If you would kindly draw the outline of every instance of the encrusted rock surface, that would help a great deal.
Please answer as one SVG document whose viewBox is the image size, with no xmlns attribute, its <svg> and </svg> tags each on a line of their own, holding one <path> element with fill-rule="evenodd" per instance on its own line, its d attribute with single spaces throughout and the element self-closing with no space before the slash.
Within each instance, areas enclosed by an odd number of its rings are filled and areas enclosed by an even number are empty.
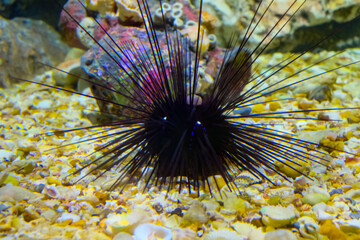
<svg viewBox="0 0 360 240">
<path fill-rule="evenodd" d="M 0 57 L 1 61 L 0 68 L 0 85 L 4 86 L 8 86 L 10 81 L 11 81 L 10 76 L 14 77 L 30 79 L 37 74 L 40 74 L 49 68 L 39 63 L 55 66 L 64 59 L 69 47 L 62 41 L 60 35 L 52 28 L 42 21 L 22 18 L 17 18 L 12 20 L 8 20 L 0 17 Z"/>
</svg>

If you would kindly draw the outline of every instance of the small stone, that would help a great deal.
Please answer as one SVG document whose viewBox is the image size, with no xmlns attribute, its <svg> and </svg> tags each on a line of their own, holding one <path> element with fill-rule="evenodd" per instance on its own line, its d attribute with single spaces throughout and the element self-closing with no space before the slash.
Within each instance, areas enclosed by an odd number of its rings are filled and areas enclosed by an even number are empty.
<svg viewBox="0 0 360 240">
<path fill-rule="evenodd" d="M 329 192 L 330 196 L 334 195 L 335 194 L 343 194 L 343 190 L 339 188 L 340 189 L 333 189 Z"/>
<path fill-rule="evenodd" d="M 360 232 L 360 220 L 335 220 L 336 224 L 340 227 L 340 230 L 348 234 L 356 234 L 358 237 L 358 235 Z"/>
<path fill-rule="evenodd" d="M 343 177 L 345 184 L 350 185 L 351 185 L 357 182 L 359 180 L 351 173 L 346 173 L 348 174 L 344 174 Z"/>
<path fill-rule="evenodd" d="M 35 196 L 36 195 L 32 192 L 24 188 L 10 185 L 3 186 L 5 187 L 0 188 L 0 201 L 6 201 L 13 200 L 17 202 L 22 201 L 28 199 L 33 199 Z"/>
<path fill-rule="evenodd" d="M 182 220 L 181 225 L 186 226 L 188 226 L 192 224 L 199 225 L 201 225 L 207 222 L 208 221 L 208 217 L 202 204 L 195 200 L 190 208 L 185 212 Z"/>
<path fill-rule="evenodd" d="M 315 173 L 316 174 L 325 174 L 327 171 L 327 166 L 321 165 L 322 164 L 318 164 L 314 165 L 311 169 L 311 171 Z"/>
<path fill-rule="evenodd" d="M 359 202 L 360 202 L 360 190 L 356 189 L 351 189 L 345 193 L 344 196 L 346 198 L 350 200 L 351 200 L 352 205 L 354 205 Z"/>
<path fill-rule="evenodd" d="M 57 221 L 60 222 L 64 222 L 68 220 L 72 220 L 72 223 L 76 222 L 80 220 L 80 216 L 77 215 L 73 213 L 69 213 L 66 212 L 62 213 L 62 214 L 60 218 L 59 217 Z"/>
<path fill-rule="evenodd" d="M 124 232 L 120 232 L 114 236 L 113 240 L 132 240 L 134 239 L 131 234 Z"/>
<path fill-rule="evenodd" d="M 158 239 L 171 240 L 172 238 L 172 234 L 171 230 L 161 226 L 156 225 L 149 223 L 144 223 L 146 224 L 139 225 L 134 231 L 134 232 L 135 239 L 140 239 L 138 240 L 145 239 Z"/>
<path fill-rule="evenodd" d="M 171 213 L 171 215 L 175 214 L 181 217 L 183 216 L 182 209 L 181 208 L 178 208 L 174 209 Z"/>
<path fill-rule="evenodd" d="M 45 184 L 41 183 L 41 184 L 36 185 L 34 189 L 35 192 L 41 193 L 45 187 Z"/>
<path fill-rule="evenodd" d="M 357 212 L 353 213 L 349 213 L 349 216 L 353 219 L 360 219 L 360 212 Z"/>
<path fill-rule="evenodd" d="M 295 185 L 301 186 L 305 186 L 310 182 L 308 178 L 307 180 L 307 178 L 303 176 L 300 176 L 296 178 L 294 182 Z"/>
<path fill-rule="evenodd" d="M 251 114 L 252 108 L 250 107 L 246 107 L 244 108 L 239 108 L 234 110 L 234 114 L 243 116 L 247 116 Z"/>
<path fill-rule="evenodd" d="M 240 236 L 234 231 L 226 229 L 221 229 L 219 230 L 213 231 L 204 235 L 202 239 L 207 240 L 240 240 L 245 239 L 241 236 Z"/>
<path fill-rule="evenodd" d="M 287 208 L 279 206 L 268 206 L 261 209 L 260 211 L 262 215 L 262 222 L 267 226 L 278 227 L 282 227 L 290 224 L 295 217 L 296 214 L 295 209 L 293 205 L 289 205 Z"/>
<path fill-rule="evenodd" d="M 17 156 L 12 152 L 7 150 L 0 150 L 0 159 L 3 159 L 5 161 L 10 161 Z"/>
<path fill-rule="evenodd" d="M 11 207 L 12 206 L 2 203 L 0 203 L 0 212 L 5 210 Z"/>
<path fill-rule="evenodd" d="M 313 192 L 315 193 L 310 193 L 304 196 L 302 200 L 303 204 L 308 204 L 313 206 L 314 205 L 318 203 L 323 202 L 325 203 L 329 201 L 330 197 L 325 194 L 321 193 L 317 193 Z"/>
<path fill-rule="evenodd" d="M 276 231 L 267 232 L 265 235 L 265 236 L 264 240 L 275 240 L 273 239 L 280 240 L 294 240 L 298 239 L 296 237 L 291 231 L 287 230 L 274 230 Z"/>
<path fill-rule="evenodd" d="M 35 107 L 41 109 L 48 109 L 52 107 L 53 103 L 53 101 L 49 100 L 45 100 L 41 101 L 34 106 Z"/>
<path fill-rule="evenodd" d="M 45 218 L 48 221 L 54 221 L 56 218 L 57 214 L 54 210 L 50 209 L 48 209 L 43 212 L 41 212 L 41 216 Z"/>
<path fill-rule="evenodd" d="M 229 197 L 231 198 L 227 198 L 224 202 L 224 208 L 228 210 L 236 212 L 242 214 L 240 213 L 245 213 L 246 211 L 247 206 L 247 202 L 244 200 L 238 197 Z"/>
<path fill-rule="evenodd" d="M 251 231 L 257 228 L 253 225 L 249 223 L 243 222 L 234 222 L 236 223 L 232 223 L 231 226 L 239 235 L 244 237 L 248 237 Z"/>
<path fill-rule="evenodd" d="M 336 218 L 336 215 L 334 214 L 330 214 L 324 211 L 320 211 L 322 210 L 318 211 L 316 215 L 318 220 L 318 221 L 331 220 Z"/>
</svg>

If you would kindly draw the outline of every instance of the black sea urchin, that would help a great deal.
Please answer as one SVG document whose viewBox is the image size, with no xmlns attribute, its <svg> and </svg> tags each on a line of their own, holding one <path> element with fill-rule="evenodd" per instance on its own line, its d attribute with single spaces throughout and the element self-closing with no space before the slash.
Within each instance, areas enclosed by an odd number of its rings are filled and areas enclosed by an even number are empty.
<svg viewBox="0 0 360 240">
<path fill-rule="evenodd" d="M 178 31 L 170 32 L 167 28 L 163 8 L 160 9 L 164 28 L 162 33 L 156 31 L 152 15 L 146 0 L 137 0 L 146 31 L 142 38 L 138 38 L 131 41 L 119 41 L 106 31 L 104 39 L 100 41 L 89 35 L 97 44 L 94 52 L 102 50 L 106 54 L 108 65 L 102 64 L 101 73 L 96 76 L 96 80 L 86 80 L 96 87 L 107 91 L 106 96 L 102 95 L 88 96 L 104 106 L 101 111 L 112 116 L 108 120 L 89 128 L 100 129 L 98 135 L 88 140 L 108 140 L 99 150 L 105 150 L 103 155 L 77 170 L 75 174 L 92 164 L 98 165 L 87 174 L 105 168 L 99 176 L 118 165 L 121 174 L 112 186 L 112 190 L 127 178 L 126 184 L 135 177 L 145 179 L 146 185 L 166 186 L 168 190 L 178 185 L 180 191 L 185 186 L 196 191 L 208 184 L 209 189 L 217 186 L 217 175 L 221 176 L 231 190 L 236 190 L 236 185 L 232 183 L 238 172 L 246 170 L 255 176 L 269 180 L 262 168 L 270 169 L 286 179 L 288 178 L 277 169 L 277 162 L 299 172 L 295 166 L 310 161 L 324 164 L 324 156 L 321 150 L 317 150 L 318 144 L 296 138 L 291 134 L 272 128 L 268 124 L 250 123 L 239 119 L 269 118 L 274 119 L 308 119 L 317 120 L 317 118 L 296 117 L 297 113 L 333 110 L 327 109 L 284 111 L 273 111 L 261 113 L 246 112 L 247 108 L 258 104 L 292 100 L 288 98 L 271 100 L 262 99 L 278 91 L 343 67 L 345 65 L 302 79 L 284 84 L 285 81 L 326 60 L 322 59 L 313 65 L 296 70 L 291 76 L 269 83 L 269 79 L 296 61 L 308 51 L 292 55 L 272 68 L 259 73 L 252 72 L 252 66 L 294 14 L 284 23 L 280 23 L 293 7 L 295 1 L 258 45 L 252 51 L 246 48 L 249 40 L 258 24 L 253 19 L 244 36 L 240 37 L 234 35 L 228 45 L 230 50 L 226 51 L 213 84 L 203 92 L 198 91 L 204 31 L 199 23 L 195 42 L 181 35 Z M 271 1 L 258 21 L 260 21 L 273 2 Z M 308 50 L 312 49 L 330 36 L 324 38 Z M 202 14 L 202 0 L 200 6 L 199 20 Z M 118 76 L 110 68 L 118 68 Z M 260 1 L 255 15 L 264 2 Z M 215 181 L 215 185 L 209 184 L 212 177 Z M 313 149 L 314 156 L 306 151 Z"/>
</svg>

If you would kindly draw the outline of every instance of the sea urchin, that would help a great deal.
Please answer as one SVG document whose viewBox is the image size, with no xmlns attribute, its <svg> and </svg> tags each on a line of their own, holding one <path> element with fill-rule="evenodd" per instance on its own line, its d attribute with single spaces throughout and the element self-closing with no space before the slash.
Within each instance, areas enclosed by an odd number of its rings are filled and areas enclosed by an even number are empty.
<svg viewBox="0 0 360 240">
<path fill-rule="evenodd" d="M 97 150 L 105 150 L 103 155 L 77 170 L 74 175 L 92 164 L 98 164 L 88 174 L 101 169 L 105 169 L 99 176 L 116 166 L 120 166 L 119 170 L 121 174 L 112 186 L 112 190 L 126 179 L 125 184 L 131 181 L 135 177 L 145 179 L 146 185 L 167 186 L 168 191 L 178 185 L 179 190 L 185 187 L 199 191 L 205 184 L 210 188 L 218 187 L 216 175 L 220 175 L 231 190 L 236 190 L 236 186 L 232 182 L 239 171 L 247 171 L 257 177 L 270 180 L 261 168 L 270 169 L 287 179 L 286 175 L 277 170 L 277 163 L 281 163 L 295 171 L 300 172 L 294 166 L 310 161 L 324 164 L 323 151 L 317 150 L 318 144 L 296 138 L 291 134 L 271 128 L 265 124 L 252 124 L 238 119 L 267 118 L 278 119 L 298 119 L 293 114 L 305 112 L 305 110 L 285 111 L 272 111 L 264 113 L 245 112 L 247 108 L 264 102 L 258 100 L 277 91 L 337 69 L 344 66 L 281 86 L 286 80 L 303 72 L 312 66 L 298 70 L 291 76 L 279 80 L 272 84 L 264 85 L 267 80 L 294 62 L 306 53 L 294 54 L 272 68 L 259 74 L 252 73 L 252 66 L 270 43 L 264 43 L 265 39 L 272 41 L 287 23 L 280 26 L 280 22 L 293 6 L 296 0 L 268 33 L 275 32 L 274 36 L 266 35 L 253 51 L 244 48 L 257 25 L 248 28 L 244 37 L 233 36 L 213 84 L 205 92 L 198 92 L 204 31 L 198 22 L 196 43 L 183 36 L 178 31 L 170 32 L 167 28 L 163 10 L 161 6 L 164 33 L 157 33 L 150 9 L 146 0 L 137 0 L 145 26 L 146 37 L 128 41 L 118 41 L 106 31 L 104 39 L 97 41 L 90 35 L 97 44 L 97 49 L 106 53 L 109 63 L 117 67 L 121 77 L 117 77 L 106 66 L 102 69 L 108 76 L 98 75 L 96 80 L 86 80 L 94 86 L 106 90 L 112 97 L 96 96 L 88 96 L 105 105 L 111 105 L 111 119 L 89 128 L 100 129 L 99 135 L 88 140 L 106 139 L 107 143 Z M 307 109 L 307 112 L 331 110 L 335 109 Z M 287 101 L 291 99 L 279 99 L 272 102 Z M 309 149 L 318 154 L 314 155 L 307 153 Z M 201 20 L 202 6 L 201 0 L 199 15 Z M 212 177 L 215 181 L 215 185 L 209 184 Z M 264 16 L 271 3 L 260 17 Z M 82 95 L 74 91 L 64 90 Z M 281 30 L 275 30 L 276 25 Z M 261 5 L 261 0 L 256 13 Z M 234 109 L 240 109 L 239 113 Z"/>
</svg>

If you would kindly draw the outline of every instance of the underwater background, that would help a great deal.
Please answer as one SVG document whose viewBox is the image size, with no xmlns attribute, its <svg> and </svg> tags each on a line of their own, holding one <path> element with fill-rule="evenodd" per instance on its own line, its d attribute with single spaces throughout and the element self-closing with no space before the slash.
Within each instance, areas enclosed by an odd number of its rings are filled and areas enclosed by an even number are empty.
<svg viewBox="0 0 360 240">
<path fill-rule="evenodd" d="M 94 94 L 86 81 L 81 79 L 99 73 L 97 62 L 107 62 L 106 55 L 93 55 L 94 41 L 62 12 L 62 5 L 98 42 L 105 34 L 93 19 L 97 19 L 106 30 L 125 40 L 140 33 L 142 20 L 134 0 L 83 0 L 86 10 L 77 1 L 3 0 L 0 4 L 1 21 L 0 34 L 0 177 L 0 236 L 4 239 L 116 239 L 120 240 L 173 239 L 206 239 L 210 240 L 263 239 L 360 239 L 360 195 L 359 132 L 360 110 L 309 112 L 298 113 L 297 117 L 316 117 L 320 119 L 334 119 L 338 121 L 313 121 L 297 119 L 269 120 L 275 128 L 296 134 L 299 138 L 333 148 L 327 153 L 328 167 L 311 162 L 294 167 L 314 180 L 309 179 L 283 164 L 276 165 L 291 181 L 287 181 L 272 171 L 266 172 L 274 184 L 257 179 L 247 172 L 240 173 L 234 180 L 241 194 L 230 192 L 226 183 L 220 181 L 219 192 L 215 186 L 212 197 L 205 186 L 198 197 L 196 192 L 160 189 L 155 186 L 144 192 L 145 181 L 140 179 L 126 186 L 124 190 L 106 191 L 121 173 L 113 169 L 99 178 L 94 174 L 86 175 L 86 170 L 75 176 L 69 174 L 102 154 L 98 149 L 107 141 L 101 140 L 75 144 L 97 133 L 86 129 L 99 119 L 99 104 L 96 100 L 58 89 L 16 80 L 16 78 L 34 81 L 90 95 Z M 269 85 L 306 67 L 312 67 L 296 75 L 288 81 L 314 78 L 304 83 L 284 89 L 264 98 L 265 103 L 253 106 L 251 112 L 256 113 L 279 110 L 283 111 L 351 107 L 360 107 L 360 64 L 350 64 L 360 60 L 360 22 L 357 18 L 360 14 L 360 1 L 341 0 L 335 1 L 315 0 L 306 2 L 299 11 L 281 31 L 256 61 L 254 72 L 261 73 L 294 54 L 312 49 L 267 81 Z M 218 63 L 223 60 L 222 52 L 234 32 L 244 34 L 256 11 L 259 1 L 214 0 L 204 1 L 203 24 L 207 31 L 208 41 L 201 50 L 216 59 L 207 65 L 206 74 L 211 79 L 216 75 Z M 253 21 L 260 22 L 251 37 L 249 46 L 254 48 L 264 39 L 265 45 L 304 1 L 295 2 L 293 10 L 283 15 L 293 2 L 292 0 L 275 0 L 262 18 L 263 13 L 271 1 L 264 1 Z M 167 1 L 171 9 L 181 9 L 181 12 L 171 11 L 174 26 L 191 39 L 197 38 L 189 21 L 196 21 L 198 1 Z M 151 9 L 155 14 L 160 2 L 148 0 Z M 280 98 L 296 98 L 290 102 L 270 102 Z M 80 177 L 85 177 L 75 185 L 68 185 Z M 83 130 L 64 132 L 60 130 L 83 128 Z M 201 84 L 204 90 L 209 83 L 205 79 Z M 317 45 L 325 37 L 329 39 Z"/>
</svg>

